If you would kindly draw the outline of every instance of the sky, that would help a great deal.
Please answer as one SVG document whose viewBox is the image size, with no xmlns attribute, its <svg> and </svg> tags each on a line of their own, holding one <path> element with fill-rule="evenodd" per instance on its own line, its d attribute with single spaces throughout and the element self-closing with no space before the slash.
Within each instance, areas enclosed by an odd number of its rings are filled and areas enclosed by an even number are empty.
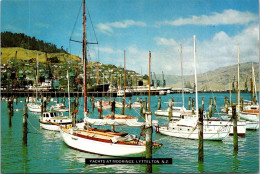
<svg viewBox="0 0 260 174">
<path fill-rule="evenodd" d="M 203 73 L 220 67 L 237 64 L 238 50 L 240 62 L 259 62 L 259 53 L 258 49 L 259 39 L 259 4 L 258 0 L 86 0 L 87 17 L 87 41 L 93 43 L 98 42 L 98 44 L 88 44 L 88 61 L 97 61 L 107 64 L 112 64 L 123 67 L 124 63 L 124 49 L 126 53 L 126 69 L 134 70 L 143 74 L 148 74 L 148 69 L 149 51 L 151 51 L 151 71 L 157 74 L 163 73 L 170 75 L 181 75 L 180 46 L 182 44 L 183 71 L 185 75 L 194 74 L 194 41 L 193 36 L 196 35 L 196 61 L 197 73 Z M 80 41 L 82 40 L 82 0 L 1 0 L 1 32 L 6 31 L 17 33 L 24 33 L 35 38 L 56 44 L 60 48 L 61 46 L 69 52 L 82 57 L 82 48 L 81 44 L 75 42 L 71 42 L 70 39 Z"/>
</svg>

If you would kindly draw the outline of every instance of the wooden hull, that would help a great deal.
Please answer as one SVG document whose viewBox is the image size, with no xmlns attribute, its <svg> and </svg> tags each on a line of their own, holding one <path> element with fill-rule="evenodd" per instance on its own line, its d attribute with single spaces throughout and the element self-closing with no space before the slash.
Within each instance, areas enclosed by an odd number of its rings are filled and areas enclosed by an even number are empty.
<svg viewBox="0 0 260 174">
<path fill-rule="evenodd" d="M 125 144 L 118 142 L 113 143 L 111 140 L 107 140 L 103 139 L 103 140 L 94 137 L 89 137 L 73 132 L 72 130 L 61 128 L 60 131 L 62 137 L 64 141 L 69 147 L 82 151 L 86 152 L 91 153 L 108 156 L 138 156 L 144 156 L 146 148 L 144 144 Z M 153 148 L 157 150 L 159 149 L 159 145 L 158 148 Z"/>
</svg>

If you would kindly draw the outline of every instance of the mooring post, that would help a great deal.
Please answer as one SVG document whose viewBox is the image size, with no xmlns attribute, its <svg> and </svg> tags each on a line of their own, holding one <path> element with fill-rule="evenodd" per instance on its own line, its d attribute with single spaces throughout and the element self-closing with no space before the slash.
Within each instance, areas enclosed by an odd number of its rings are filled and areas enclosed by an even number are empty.
<svg viewBox="0 0 260 174">
<path fill-rule="evenodd" d="M 93 95 L 91 99 L 92 108 L 92 112 L 94 112 L 95 105 L 95 101 Z"/>
<path fill-rule="evenodd" d="M 214 97 L 214 102 L 213 107 L 214 105 L 214 111 L 216 111 L 216 97 Z"/>
<path fill-rule="evenodd" d="M 191 106 L 191 97 L 189 97 L 188 104 L 188 110 L 190 110 Z"/>
<path fill-rule="evenodd" d="M 8 100 L 7 105 L 8 109 L 9 121 L 9 127 L 13 126 L 12 125 L 12 120 L 11 107 L 11 102 L 12 101 Z"/>
<path fill-rule="evenodd" d="M 41 93 L 41 115 L 43 115 L 43 95 Z"/>
<path fill-rule="evenodd" d="M 75 127 L 75 111 L 74 113 L 75 107 L 75 101 L 72 101 L 71 104 L 71 109 L 70 114 L 72 118 L 72 127 Z"/>
<path fill-rule="evenodd" d="M 123 104 L 122 111 L 122 115 L 125 115 L 125 98 L 123 98 L 122 101 L 122 106 Z"/>
<path fill-rule="evenodd" d="M 144 109 L 144 112 L 148 111 L 147 110 L 147 103 L 148 105 L 147 101 L 147 97 L 145 97 L 145 102 L 143 103 L 144 107 L 143 105 Z"/>
<path fill-rule="evenodd" d="M 98 109 L 99 115 L 99 119 L 102 119 L 102 100 L 99 100 L 99 105 Z"/>
<path fill-rule="evenodd" d="M 169 100 L 169 106 L 168 117 L 169 122 L 170 121 L 172 117 L 172 100 Z"/>
<path fill-rule="evenodd" d="M 201 162 L 204 160 L 203 147 L 203 111 L 201 107 L 199 110 L 198 128 L 199 128 L 198 136 L 199 138 L 198 151 L 198 161 Z"/>
<path fill-rule="evenodd" d="M 114 99 L 111 104 L 112 120 L 113 119 L 114 121 L 115 117 L 115 99 Z M 111 128 L 114 133 L 115 131 L 115 126 L 113 125 L 112 124 Z"/>
<path fill-rule="evenodd" d="M 240 102 L 241 102 L 240 107 L 241 105 L 240 111 L 243 111 L 244 107 L 244 104 L 243 97 L 241 97 Z"/>
<path fill-rule="evenodd" d="M 195 114 L 195 100 L 196 99 L 192 98 L 192 114 Z"/>
<path fill-rule="evenodd" d="M 237 127 L 237 118 L 236 109 L 236 105 L 232 105 L 232 112 L 233 126 L 233 141 L 234 151 L 238 151 L 238 142 Z"/>
<path fill-rule="evenodd" d="M 15 115 L 14 114 L 13 107 L 13 99 L 15 98 L 11 97 L 11 101 L 10 106 L 11 116 Z"/>
<path fill-rule="evenodd" d="M 174 97 L 172 97 L 172 105 L 174 108 Z"/>
<path fill-rule="evenodd" d="M 27 106 L 25 103 L 23 106 L 23 144 L 26 145 L 27 145 L 27 132 L 28 134 L 27 125 L 27 121 L 28 117 L 27 110 Z"/>
<path fill-rule="evenodd" d="M 71 109 L 70 114 L 73 114 L 75 109 L 75 101 L 72 101 L 71 104 Z"/>
<path fill-rule="evenodd" d="M 202 105 L 201 109 L 204 110 L 204 97 L 202 97 Z"/>
<path fill-rule="evenodd" d="M 146 136 L 146 159 L 152 159 L 152 113 L 150 112 L 146 112 L 145 115 L 145 120 Z M 146 169 L 146 173 L 152 173 L 152 164 L 147 164 Z"/>
<path fill-rule="evenodd" d="M 129 107 L 131 110 L 131 97 L 129 97 Z"/>
<path fill-rule="evenodd" d="M 143 105 L 142 98 L 139 99 L 140 105 L 140 116 L 144 117 L 143 116 Z"/>
<path fill-rule="evenodd" d="M 43 112 L 46 112 L 47 108 L 47 101 L 44 101 L 43 104 Z"/>
<path fill-rule="evenodd" d="M 64 94 L 63 101 L 64 106 L 65 105 L 66 97 Z"/>
<path fill-rule="evenodd" d="M 161 108 L 161 97 L 159 97 L 158 102 L 158 110 L 162 109 Z"/>
<path fill-rule="evenodd" d="M 228 112 L 228 99 L 225 95 L 224 106 L 226 115 Z"/>
<path fill-rule="evenodd" d="M 209 105 L 209 118 L 213 117 L 212 116 L 212 98 L 210 98 Z"/>
</svg>

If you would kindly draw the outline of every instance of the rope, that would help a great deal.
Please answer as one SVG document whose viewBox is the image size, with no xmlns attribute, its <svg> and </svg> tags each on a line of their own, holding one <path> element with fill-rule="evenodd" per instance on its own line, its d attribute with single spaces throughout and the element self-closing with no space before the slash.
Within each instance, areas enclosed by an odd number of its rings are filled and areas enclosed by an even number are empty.
<svg viewBox="0 0 260 174">
<path fill-rule="evenodd" d="M 74 24 L 73 28 L 70 38 L 71 41 L 72 35 L 74 32 L 76 25 L 76 23 L 78 19 L 81 8 L 83 3 L 81 3 L 77 16 L 76 20 Z"/>
<path fill-rule="evenodd" d="M 41 132 L 36 128 L 32 125 L 28 118 L 27 119 L 27 120 L 33 129 L 34 129 L 41 134 L 44 134 Z"/>
<path fill-rule="evenodd" d="M 91 17 L 87 6 L 86 6 L 89 18 L 90 18 L 90 20 L 94 33 L 96 41 L 98 42 L 95 30 L 94 29 L 93 23 Z"/>
</svg>

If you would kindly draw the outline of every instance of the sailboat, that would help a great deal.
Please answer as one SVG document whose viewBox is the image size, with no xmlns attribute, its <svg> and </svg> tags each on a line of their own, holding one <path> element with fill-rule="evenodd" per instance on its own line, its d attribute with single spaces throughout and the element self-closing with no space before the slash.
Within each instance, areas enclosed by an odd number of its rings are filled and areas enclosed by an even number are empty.
<svg viewBox="0 0 260 174">
<path fill-rule="evenodd" d="M 82 41 L 83 48 L 83 55 L 84 77 L 84 118 L 85 124 L 84 128 L 80 128 L 74 127 L 69 129 L 60 125 L 60 131 L 63 141 L 70 147 L 85 152 L 103 155 L 110 156 L 141 156 L 146 150 L 146 141 L 140 139 L 133 135 L 126 133 L 121 132 L 117 132 L 109 130 L 90 127 L 91 122 L 88 116 L 87 103 L 87 63 L 86 48 L 87 44 L 86 39 L 86 25 L 85 4 L 85 0 L 83 0 L 83 43 Z M 152 146 L 155 151 L 159 149 L 163 145 L 158 143 L 153 143 Z M 100 122 L 105 122 L 100 119 L 94 119 Z"/>
<path fill-rule="evenodd" d="M 244 110 L 240 113 L 240 118 L 248 121 L 256 122 L 258 123 L 258 127 L 256 128 L 259 128 L 259 105 L 257 105 L 255 100 L 256 96 L 255 98 L 256 88 L 255 77 L 253 63 L 252 64 L 252 86 L 251 93 L 252 91 L 252 96 L 251 103 L 253 104 L 245 106 Z"/>
<path fill-rule="evenodd" d="M 27 106 L 29 110 L 29 111 L 37 113 L 40 113 L 41 111 L 41 104 L 37 103 L 37 97 L 38 81 L 38 53 L 37 51 L 37 55 L 36 62 L 37 60 L 36 65 L 37 63 L 36 68 L 37 66 L 36 75 L 36 94 L 35 101 L 33 102 L 29 102 L 27 105 Z"/>
<path fill-rule="evenodd" d="M 196 63 L 196 56 L 195 41 L 196 37 L 195 36 L 193 37 L 194 41 L 194 60 L 195 78 L 196 104 L 196 110 L 195 114 L 189 113 L 181 114 L 181 119 L 171 119 L 168 124 L 167 126 L 157 126 L 157 132 L 158 132 L 164 135 L 188 139 L 198 139 L 199 137 L 198 132 L 199 134 L 199 129 L 197 124 L 198 120 L 198 97 L 197 84 Z M 214 124 L 209 124 L 211 123 L 209 120 L 208 122 L 204 122 L 203 127 L 203 139 L 206 140 L 223 140 L 229 133 L 229 127 L 225 126 L 221 126 Z"/>
<path fill-rule="evenodd" d="M 172 109 L 171 113 L 172 112 L 171 114 L 173 118 L 180 118 L 181 114 L 184 113 L 191 113 L 191 110 L 186 110 L 186 108 L 184 106 L 184 91 L 183 87 L 184 87 L 183 77 L 183 73 L 182 58 L 182 45 L 180 45 L 180 53 L 181 69 L 182 85 L 182 107 L 172 106 L 171 111 Z M 169 117 L 170 109 L 171 106 L 169 106 L 167 110 L 157 110 L 155 111 L 155 115 L 162 116 L 164 116 Z"/>
<path fill-rule="evenodd" d="M 54 131 L 59 131 L 60 124 L 61 125 L 67 127 L 72 127 L 73 121 L 73 119 L 71 115 L 70 102 L 69 82 L 69 77 L 68 72 L 67 70 L 68 88 L 69 105 L 68 114 L 70 115 L 66 116 L 64 115 L 62 111 L 51 111 L 43 112 L 39 120 L 40 124 L 40 128 L 41 127 L 44 129 Z M 83 127 L 84 125 L 85 124 L 81 121 L 77 123 L 75 123 L 77 127 Z"/>
</svg>

